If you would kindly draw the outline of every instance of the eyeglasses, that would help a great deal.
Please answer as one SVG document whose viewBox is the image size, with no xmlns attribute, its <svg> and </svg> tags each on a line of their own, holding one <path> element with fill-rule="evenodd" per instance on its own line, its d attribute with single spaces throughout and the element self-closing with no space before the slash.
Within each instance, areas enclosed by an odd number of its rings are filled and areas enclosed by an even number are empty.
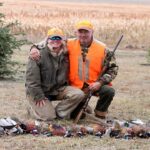
<svg viewBox="0 0 150 150">
<path fill-rule="evenodd" d="M 54 36 L 47 39 L 54 40 L 62 40 L 62 38 L 58 36 Z"/>
</svg>

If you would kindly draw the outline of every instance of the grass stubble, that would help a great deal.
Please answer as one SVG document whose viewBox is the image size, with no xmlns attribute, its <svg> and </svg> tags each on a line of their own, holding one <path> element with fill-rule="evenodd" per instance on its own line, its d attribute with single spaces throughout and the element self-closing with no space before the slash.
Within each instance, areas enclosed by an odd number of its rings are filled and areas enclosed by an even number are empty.
<svg viewBox="0 0 150 150">
<path fill-rule="evenodd" d="M 149 6 L 139 5 L 126 5 L 94 4 L 62 3 L 43 1 L 44 2 L 36 1 L 1 0 L 5 4 L 0 9 L 6 16 L 6 22 L 17 20 L 21 23 L 21 28 L 26 32 L 27 38 L 33 42 L 37 42 L 44 38 L 47 31 L 50 27 L 57 26 L 61 27 L 69 37 L 73 37 L 74 35 L 73 31 L 75 22 L 82 19 L 88 19 L 92 21 L 95 27 L 95 37 L 101 40 L 111 47 L 118 38 L 118 35 L 123 33 L 125 37 L 121 45 L 121 49 L 130 48 L 130 50 L 118 50 L 116 53 L 117 60 L 119 67 L 119 73 L 113 84 L 116 90 L 116 95 L 109 109 L 109 116 L 115 117 L 121 120 L 124 119 L 134 119 L 139 118 L 144 121 L 148 121 L 150 117 L 150 70 L 148 66 L 141 65 L 142 63 L 146 63 L 146 50 L 149 46 L 150 32 L 150 11 Z M 74 138 L 52 137 L 45 137 L 41 135 L 37 136 L 29 135 L 20 135 L 12 137 L 11 136 L 1 137 L 0 144 L 0 150 L 10 150 L 8 149 L 17 150 L 24 149 L 45 150 L 49 149 L 64 150 L 72 150 L 76 149 L 87 150 L 114 150 L 141 149 L 148 150 L 150 146 L 150 140 L 146 139 L 139 139 L 127 140 L 108 138 L 107 137 L 100 139 L 93 136 L 87 136 L 83 138 Z M 13 56 L 13 58 L 19 61 L 22 66 L 20 69 L 20 73 L 16 75 L 16 81 L 8 80 L 0 80 L 0 103 L 1 107 L 0 112 L 0 117 L 15 116 L 22 119 L 27 119 L 26 112 L 26 100 L 24 82 L 24 75 L 28 58 L 29 46 L 24 46 L 22 51 L 16 51 Z M 96 104 L 96 99 L 94 96 L 90 102 L 90 105 L 94 108 Z M 63 123 L 66 121 L 61 121 L 58 123 Z M 130 51 L 132 47 L 134 50 Z"/>
</svg>

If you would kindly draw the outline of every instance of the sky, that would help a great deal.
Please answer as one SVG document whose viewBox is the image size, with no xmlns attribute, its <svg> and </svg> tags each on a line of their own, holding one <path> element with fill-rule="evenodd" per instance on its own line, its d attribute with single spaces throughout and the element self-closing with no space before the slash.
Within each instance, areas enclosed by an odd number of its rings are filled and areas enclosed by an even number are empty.
<svg viewBox="0 0 150 150">
<path fill-rule="evenodd" d="M 54 1 L 69 2 L 88 2 L 92 3 L 99 2 L 97 3 L 101 2 L 110 3 L 108 2 L 115 3 L 128 3 L 143 4 L 150 4 L 150 0 L 46 0 L 49 1 Z"/>
</svg>

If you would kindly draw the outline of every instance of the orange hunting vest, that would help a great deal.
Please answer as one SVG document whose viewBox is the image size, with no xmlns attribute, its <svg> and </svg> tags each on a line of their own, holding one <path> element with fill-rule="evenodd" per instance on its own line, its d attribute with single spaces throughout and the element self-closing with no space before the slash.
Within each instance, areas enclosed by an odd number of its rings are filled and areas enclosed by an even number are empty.
<svg viewBox="0 0 150 150">
<path fill-rule="evenodd" d="M 84 83 L 85 82 L 91 84 L 89 83 L 95 82 L 98 78 L 98 77 L 102 70 L 102 67 L 105 56 L 105 45 L 102 43 L 98 41 L 94 40 L 93 41 L 91 45 L 88 49 L 88 53 L 87 53 L 85 62 L 83 62 L 82 53 L 81 55 L 82 51 L 80 45 L 79 40 L 75 39 L 71 39 L 69 40 L 68 40 L 67 44 L 69 55 L 70 67 L 70 71 L 69 75 L 70 85 L 78 88 L 82 88 Z"/>
</svg>

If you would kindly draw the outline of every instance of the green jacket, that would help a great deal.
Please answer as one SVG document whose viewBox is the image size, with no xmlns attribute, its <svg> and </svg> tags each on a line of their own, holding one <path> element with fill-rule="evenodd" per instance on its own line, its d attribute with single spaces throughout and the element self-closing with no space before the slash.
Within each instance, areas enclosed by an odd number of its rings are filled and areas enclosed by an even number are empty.
<svg viewBox="0 0 150 150">
<path fill-rule="evenodd" d="M 45 96 L 50 95 L 57 95 L 58 93 L 57 89 L 67 84 L 68 84 L 68 72 L 69 66 L 68 59 L 68 55 L 67 53 L 63 51 L 59 56 L 53 57 L 50 52 L 50 50 L 46 47 L 41 50 L 41 57 L 39 61 L 33 61 L 30 57 L 27 65 L 26 76 L 26 84 L 25 82 L 26 90 L 26 94 L 31 96 L 35 99 L 33 100 L 39 100 L 45 98 Z"/>
</svg>

